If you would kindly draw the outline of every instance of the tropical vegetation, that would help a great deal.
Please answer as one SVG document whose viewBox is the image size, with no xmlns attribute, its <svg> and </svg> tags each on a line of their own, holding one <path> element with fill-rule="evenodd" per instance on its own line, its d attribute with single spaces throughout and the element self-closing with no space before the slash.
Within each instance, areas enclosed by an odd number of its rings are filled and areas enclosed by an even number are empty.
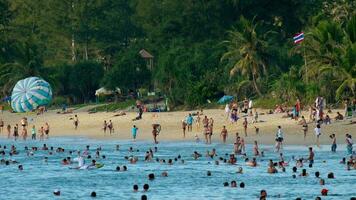
<svg viewBox="0 0 356 200">
<path fill-rule="evenodd" d="M 303 103 L 312 102 L 317 95 L 324 96 L 329 103 L 339 103 L 343 98 L 356 97 L 356 2 L 352 0 L 274 0 L 270 1 L 256 0 L 252 1 L 230 0 L 48 0 L 30 1 L 26 0 L 0 0 L 0 96 L 4 97 L 11 94 L 12 88 L 17 81 L 28 76 L 39 76 L 50 82 L 54 90 L 55 102 L 82 103 L 95 101 L 94 91 L 102 86 L 111 91 L 119 87 L 123 94 L 127 94 L 138 91 L 149 91 L 167 97 L 172 106 L 198 107 L 209 102 L 214 102 L 225 94 L 233 95 L 239 100 L 246 97 L 273 102 L 293 102 L 299 97 Z M 293 35 L 304 31 L 305 40 L 298 44 L 293 44 Z M 143 49 L 154 57 L 150 60 L 139 53 Z"/>
</svg>

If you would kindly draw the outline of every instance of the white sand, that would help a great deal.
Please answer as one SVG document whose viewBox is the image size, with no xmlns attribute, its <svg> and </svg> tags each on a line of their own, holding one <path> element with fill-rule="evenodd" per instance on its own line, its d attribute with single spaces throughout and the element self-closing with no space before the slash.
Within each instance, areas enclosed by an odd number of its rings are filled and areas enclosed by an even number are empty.
<svg viewBox="0 0 356 200">
<path fill-rule="evenodd" d="M 137 113 L 127 113 L 127 115 L 114 117 L 114 113 L 101 113 L 89 114 L 82 110 L 71 114 L 56 114 L 56 111 L 50 111 L 42 115 L 37 116 L 33 113 L 14 113 L 4 112 L 0 117 L 5 121 L 5 126 L 9 124 L 13 125 L 17 123 L 20 125 L 20 119 L 25 116 L 29 119 L 29 126 L 35 125 L 37 129 L 48 121 L 50 125 L 50 137 L 57 136 L 82 136 L 92 138 L 116 140 L 123 139 L 131 139 L 131 128 L 134 124 L 139 128 L 138 135 L 138 140 L 152 140 L 152 124 L 157 123 L 161 124 L 162 128 L 161 134 L 159 135 L 158 140 L 183 140 L 190 141 L 194 140 L 195 133 L 198 133 L 200 139 L 204 139 L 201 131 L 198 131 L 194 125 L 193 132 L 188 132 L 186 138 L 183 138 L 182 133 L 181 122 L 189 112 L 174 112 L 158 113 L 158 117 L 152 117 L 152 113 L 144 113 L 142 120 L 132 122 L 132 119 L 136 117 Z M 306 141 L 304 141 L 302 127 L 295 121 L 288 118 L 282 118 L 282 114 L 274 114 L 270 115 L 260 115 L 259 120 L 266 121 L 255 124 L 249 124 L 248 129 L 248 137 L 245 138 L 246 143 L 251 143 L 256 139 L 259 143 L 268 144 L 274 144 L 275 134 L 278 125 L 281 125 L 283 130 L 286 144 L 298 144 L 309 145 L 315 143 L 314 130 L 315 124 L 309 124 L 309 129 Z M 226 124 L 229 134 L 228 139 L 231 143 L 235 138 L 235 134 L 237 130 L 243 137 L 242 120 L 240 119 L 237 124 L 232 125 L 227 121 L 223 110 L 214 109 L 204 110 L 204 114 L 215 119 L 214 127 L 213 142 L 221 142 L 220 133 L 222 126 Z M 355 139 L 356 135 L 356 125 L 347 125 L 351 120 L 345 120 L 340 122 L 332 121 L 332 124 L 322 126 L 322 135 L 320 139 L 320 144 L 330 144 L 329 135 L 333 133 L 337 134 L 337 142 L 341 144 L 345 144 L 345 134 L 349 132 Z M 105 136 L 102 129 L 104 120 L 112 120 L 116 132 L 112 136 L 107 132 Z M 78 115 L 80 121 L 78 130 L 74 130 L 73 121 L 69 119 L 74 117 L 74 113 Z M 256 135 L 254 126 L 260 127 L 260 135 Z M 252 123 L 252 118 L 248 117 L 248 121 Z M 6 136 L 5 129 L 1 136 Z M 336 112 L 330 115 L 333 118 Z M 306 112 L 302 114 L 309 115 Z"/>
</svg>

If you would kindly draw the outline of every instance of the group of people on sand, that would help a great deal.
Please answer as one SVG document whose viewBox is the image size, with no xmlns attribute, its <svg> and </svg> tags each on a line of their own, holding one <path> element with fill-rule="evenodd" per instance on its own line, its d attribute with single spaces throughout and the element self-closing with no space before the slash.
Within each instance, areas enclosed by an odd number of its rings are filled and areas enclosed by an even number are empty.
<svg viewBox="0 0 356 200">
<path fill-rule="evenodd" d="M 233 101 L 233 102 L 228 103 L 225 105 L 225 109 L 226 119 L 229 119 L 231 123 L 232 124 L 236 123 L 240 118 L 237 113 L 241 113 L 246 116 L 253 116 L 253 123 L 257 123 L 258 121 L 258 115 L 257 109 L 254 109 L 253 106 L 253 101 L 250 99 L 245 98 L 242 104 L 239 106 L 238 102 Z"/>
<path fill-rule="evenodd" d="M 105 135 L 108 129 L 111 136 L 112 133 L 114 133 L 114 127 L 111 119 L 110 121 L 109 119 L 108 123 L 105 119 L 103 123 L 103 130 Z"/>
<path fill-rule="evenodd" d="M 6 127 L 6 131 L 7 137 L 8 139 L 12 138 L 16 141 L 17 140 L 21 137 L 23 140 L 27 140 L 29 134 L 28 132 L 29 126 L 27 117 L 23 117 L 20 121 L 21 126 L 22 128 L 19 127 L 19 123 L 12 126 L 9 123 Z M 48 139 L 49 135 L 50 128 L 48 122 L 47 122 L 37 130 L 34 124 L 30 129 L 31 139 L 36 141 L 37 137 L 37 133 L 39 133 L 39 139 L 41 140 Z M 4 132 L 4 129 L 5 123 L 1 118 L 0 120 L 0 134 Z"/>
</svg>

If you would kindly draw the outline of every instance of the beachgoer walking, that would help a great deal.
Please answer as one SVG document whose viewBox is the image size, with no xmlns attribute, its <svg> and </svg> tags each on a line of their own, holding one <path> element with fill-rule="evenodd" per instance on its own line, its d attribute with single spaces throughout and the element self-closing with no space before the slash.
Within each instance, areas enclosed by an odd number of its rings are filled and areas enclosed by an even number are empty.
<svg viewBox="0 0 356 200">
<path fill-rule="evenodd" d="M 207 145 L 208 143 L 208 139 L 209 129 L 208 125 L 209 127 L 209 118 L 208 120 L 207 116 L 205 116 L 202 121 L 203 125 L 203 133 L 205 137 L 206 143 Z"/>
<path fill-rule="evenodd" d="M 107 121 L 105 119 L 103 123 L 103 128 L 104 134 L 106 134 L 107 126 Z"/>
<path fill-rule="evenodd" d="M 47 140 L 49 137 L 50 127 L 47 121 L 44 126 L 44 132 Z"/>
<path fill-rule="evenodd" d="M 14 126 L 13 134 L 15 142 L 17 140 L 19 135 L 18 132 L 18 124 L 15 125 L 17 126 Z"/>
<path fill-rule="evenodd" d="M 317 124 L 314 130 L 315 131 L 316 141 L 317 146 L 319 146 L 319 138 L 321 134 L 321 128 L 320 124 Z"/>
<path fill-rule="evenodd" d="M 348 154 L 352 154 L 353 153 L 352 149 L 353 151 L 353 145 L 352 136 L 350 134 L 346 134 L 346 138 L 345 141 L 347 146 L 346 149 L 347 147 L 347 152 Z"/>
<path fill-rule="evenodd" d="M 332 140 L 331 150 L 332 152 L 336 152 L 337 145 L 336 140 L 336 135 L 335 134 L 331 134 L 330 137 Z"/>
<path fill-rule="evenodd" d="M 249 111 L 249 115 L 252 116 L 253 115 L 252 111 L 253 107 L 253 103 L 252 99 L 249 99 L 248 107 Z"/>
<path fill-rule="evenodd" d="M 230 116 L 230 112 L 231 112 L 230 108 L 230 104 L 226 104 L 225 109 L 225 111 L 226 119 L 227 121 Z"/>
<path fill-rule="evenodd" d="M 27 137 L 27 130 L 28 129 L 24 128 L 22 130 L 22 136 L 24 141 L 26 141 Z"/>
<path fill-rule="evenodd" d="M 9 123 L 7 126 L 7 138 L 9 139 L 11 136 L 11 126 Z"/>
<path fill-rule="evenodd" d="M 245 116 L 243 123 L 243 125 L 245 136 L 246 138 L 247 136 L 247 128 L 248 124 L 247 119 Z"/>
<path fill-rule="evenodd" d="M 209 131 L 208 138 L 208 142 L 210 145 L 212 140 L 211 139 L 213 134 L 213 130 L 214 122 L 213 118 L 210 118 L 208 122 L 208 133 Z"/>
<path fill-rule="evenodd" d="M 4 125 L 4 122 L 1 118 L 0 120 L 0 133 L 2 133 Z"/>
<path fill-rule="evenodd" d="M 107 126 L 109 130 L 110 136 L 114 131 L 113 124 L 111 120 L 110 119 L 107 125 Z"/>
<path fill-rule="evenodd" d="M 241 111 L 247 114 L 248 112 L 248 106 L 249 102 L 247 98 L 245 98 L 243 102 L 243 111 Z"/>
<path fill-rule="evenodd" d="M 152 133 L 155 145 L 156 144 L 158 144 L 157 137 L 159 134 L 161 127 L 159 124 L 153 124 L 153 128 Z"/>
<path fill-rule="evenodd" d="M 187 126 L 188 128 L 188 132 L 191 132 L 192 131 L 192 127 L 194 119 L 193 118 L 191 113 L 189 113 L 188 117 L 186 119 Z"/>
<path fill-rule="evenodd" d="M 27 118 L 25 117 L 23 117 L 20 122 L 21 122 L 21 125 L 24 130 L 27 126 L 28 124 Z"/>
<path fill-rule="evenodd" d="M 40 141 L 43 141 L 44 139 L 45 131 L 43 126 L 42 126 L 39 131 L 40 133 Z"/>
<path fill-rule="evenodd" d="M 308 125 L 303 115 L 302 117 L 302 121 L 301 121 L 303 133 L 304 133 L 304 141 L 306 139 L 306 135 L 308 130 Z"/>
<path fill-rule="evenodd" d="M 254 117 L 253 123 L 258 123 L 258 116 L 259 116 L 256 108 L 255 110 L 253 118 Z"/>
<path fill-rule="evenodd" d="M 74 120 L 75 131 L 76 130 L 77 130 L 79 123 L 79 119 L 77 115 L 75 115 L 73 120 Z"/>
<path fill-rule="evenodd" d="M 197 112 L 197 116 L 195 121 L 196 125 L 197 132 L 198 131 L 200 131 L 201 121 L 200 114 L 201 113 Z"/>
<path fill-rule="evenodd" d="M 257 141 L 256 140 L 254 141 L 253 152 L 254 156 L 259 156 L 259 150 Z"/>
<path fill-rule="evenodd" d="M 134 126 L 133 124 L 132 131 L 132 136 L 134 141 L 136 141 L 137 133 L 138 129 L 135 124 Z"/>
<path fill-rule="evenodd" d="M 183 134 L 183 138 L 185 138 L 186 131 L 187 125 L 186 121 L 184 120 L 182 120 L 182 128 Z"/>
<path fill-rule="evenodd" d="M 276 135 L 276 143 L 275 148 L 276 146 L 276 151 L 279 152 L 282 147 L 283 142 L 284 138 L 283 137 L 283 133 L 281 129 L 281 126 L 278 126 L 278 129 Z"/>
<path fill-rule="evenodd" d="M 33 125 L 31 131 L 31 136 L 32 140 L 36 140 L 36 132 L 35 125 Z"/>
<path fill-rule="evenodd" d="M 223 126 L 223 129 L 221 131 L 221 135 L 224 145 L 226 142 L 226 141 L 228 134 L 226 127 L 227 126 Z"/>
<path fill-rule="evenodd" d="M 298 119 L 298 118 L 301 114 L 301 104 L 299 98 L 298 98 L 295 105 L 296 113 L 296 117 L 295 115 L 296 119 Z"/>
</svg>

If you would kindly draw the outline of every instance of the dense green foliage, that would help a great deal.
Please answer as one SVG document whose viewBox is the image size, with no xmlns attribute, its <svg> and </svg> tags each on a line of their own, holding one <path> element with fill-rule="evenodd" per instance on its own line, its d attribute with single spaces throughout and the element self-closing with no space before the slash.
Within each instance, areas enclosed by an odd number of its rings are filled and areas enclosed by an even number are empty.
<svg viewBox="0 0 356 200">
<path fill-rule="evenodd" d="M 0 0 L 0 82 L 1 96 L 9 95 L 13 86 L 18 80 L 28 76 L 41 76 L 53 85 L 55 96 L 58 102 L 67 101 L 76 103 L 87 102 L 94 99 L 94 91 L 102 86 L 111 89 L 119 87 L 123 92 L 134 91 L 141 89 L 158 91 L 168 97 L 171 105 L 185 105 L 193 107 L 205 104 L 208 100 L 214 101 L 225 94 L 233 95 L 240 99 L 246 97 L 274 100 L 268 102 L 278 102 L 293 101 L 298 97 L 307 103 L 319 95 L 325 96 L 328 102 L 336 102 L 345 97 L 356 97 L 356 2 L 351 0 L 304 0 L 258 0 L 252 1 L 230 0 L 63 0 Z M 154 56 L 152 70 L 147 67 L 147 61 L 138 54 L 141 49 L 145 49 Z M 305 40 L 299 45 L 293 45 L 293 35 L 301 31 L 305 31 Z"/>
</svg>

